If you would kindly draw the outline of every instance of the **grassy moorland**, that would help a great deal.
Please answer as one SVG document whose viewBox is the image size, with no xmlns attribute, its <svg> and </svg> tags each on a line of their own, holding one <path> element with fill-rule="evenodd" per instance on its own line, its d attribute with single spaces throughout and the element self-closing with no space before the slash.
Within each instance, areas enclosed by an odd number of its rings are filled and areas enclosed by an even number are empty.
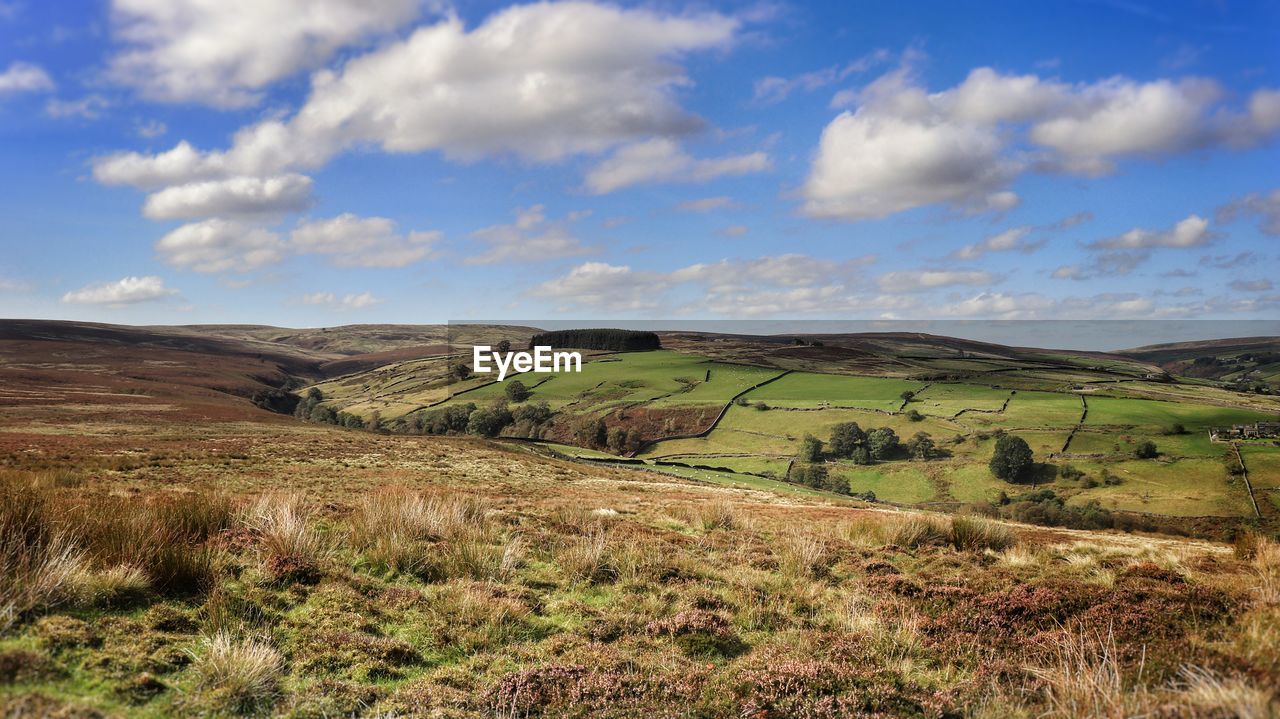
<svg viewBox="0 0 1280 719">
<path fill-rule="evenodd" d="M 1240 533 L 1234 545 L 1131 533 L 1051 529 L 998 520 L 897 510 L 760 476 L 791 461 L 797 429 L 828 430 L 826 409 L 735 406 L 704 443 L 727 435 L 784 453 L 719 452 L 738 472 L 652 464 L 638 469 L 599 463 L 612 453 L 560 444 L 549 457 L 544 449 L 477 438 L 376 433 L 307 422 L 255 407 L 270 370 L 311 371 L 293 350 L 275 356 L 225 338 L 204 347 L 91 327 L 111 340 L 28 337 L 0 342 L 0 715 L 7 717 L 188 716 L 717 717 L 972 716 L 976 717 L 1271 716 L 1280 683 L 1280 548 L 1259 533 Z M 970 499 L 976 505 L 1002 486 L 982 466 L 995 437 L 967 413 L 955 418 L 832 408 L 843 419 L 851 413 L 965 438 L 936 461 L 884 461 L 868 467 L 832 460 L 851 484 L 911 502 Z M 1123 446 L 1077 462 L 1091 474 L 1125 470 L 1134 461 Z M 1246 446 L 1245 462 L 1265 476 L 1271 449 Z M 342 338 L 301 335 L 381 351 L 366 332 Z M 1175 465 L 1195 460 L 1195 441 L 1167 449 Z M 1119 493 L 1148 480 L 1130 479 L 1077 491 Z M 701 465 L 707 457 L 687 447 L 680 458 Z M 376 358 L 334 358 L 343 368 Z"/>
</svg>

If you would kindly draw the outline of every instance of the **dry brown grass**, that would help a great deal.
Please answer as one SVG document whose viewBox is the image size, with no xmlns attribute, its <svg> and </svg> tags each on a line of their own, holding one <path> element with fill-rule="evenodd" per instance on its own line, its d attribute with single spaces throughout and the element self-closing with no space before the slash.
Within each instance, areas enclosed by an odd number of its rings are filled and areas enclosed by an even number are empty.
<svg viewBox="0 0 1280 719">
<path fill-rule="evenodd" d="M 280 677 L 284 667 L 283 657 L 266 642 L 244 638 L 237 639 L 228 633 L 218 633 L 204 640 L 200 651 L 193 653 L 192 671 L 196 690 L 206 695 L 210 704 L 219 705 L 235 713 L 250 713 L 274 703 L 280 692 Z"/>
</svg>

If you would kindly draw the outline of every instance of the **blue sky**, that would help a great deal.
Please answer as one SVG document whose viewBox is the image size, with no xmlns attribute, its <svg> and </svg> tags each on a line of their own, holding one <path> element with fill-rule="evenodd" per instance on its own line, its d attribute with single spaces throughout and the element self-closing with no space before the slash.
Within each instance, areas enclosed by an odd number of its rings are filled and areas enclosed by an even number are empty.
<svg viewBox="0 0 1280 719">
<path fill-rule="evenodd" d="M 1276 319 L 1280 311 L 1275 265 L 1280 222 L 1280 9 L 1268 3 L 1203 2 L 781 3 L 446 3 L 415 0 L 0 2 L 0 316 L 65 318 L 128 323 L 244 322 L 298 326 L 512 317 L 675 318 L 1163 318 Z"/>
</svg>

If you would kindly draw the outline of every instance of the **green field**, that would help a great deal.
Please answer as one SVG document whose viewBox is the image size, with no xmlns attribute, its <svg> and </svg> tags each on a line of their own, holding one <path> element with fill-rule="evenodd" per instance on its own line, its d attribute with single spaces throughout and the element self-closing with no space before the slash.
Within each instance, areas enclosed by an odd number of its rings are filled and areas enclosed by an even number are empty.
<svg viewBox="0 0 1280 719">
<path fill-rule="evenodd" d="M 1011 394 L 1010 390 L 967 384 L 934 384 L 916 395 L 908 407 L 928 415 L 946 417 L 951 417 L 964 410 L 977 410 L 985 412 L 999 411 Z"/>
<path fill-rule="evenodd" d="M 1106 397 L 1088 397 L 1089 411 L 1085 426 L 1113 426 L 1132 427 L 1161 431 L 1175 424 L 1181 424 L 1189 430 L 1199 430 L 1212 426 L 1274 420 L 1274 415 L 1245 409 L 1152 400 Z"/>
<path fill-rule="evenodd" d="M 1121 478 L 1122 483 L 1116 486 L 1104 486 L 1080 491 L 1070 499 L 1075 504 L 1096 500 L 1105 508 L 1180 516 L 1251 516 L 1252 508 L 1241 480 L 1230 480 L 1221 461 L 1206 459 L 1182 459 L 1170 462 L 1132 460 L 1106 465 L 1109 471 Z"/>
<path fill-rule="evenodd" d="M 749 393 L 747 399 L 753 401 L 762 401 L 772 406 L 789 407 L 816 407 L 822 405 L 838 407 L 853 407 L 887 411 L 896 411 L 902 404 L 901 394 L 905 391 L 915 391 L 920 389 L 921 383 L 896 379 L 797 372 L 789 375 Z"/>
<path fill-rule="evenodd" d="M 839 470 L 832 469 L 842 477 L 848 478 L 851 490 L 855 492 L 873 492 L 878 500 L 904 504 L 911 504 L 929 501 L 936 497 L 936 490 L 924 470 L 917 466 L 911 466 L 907 463 L 895 463 L 872 467 L 856 467 L 842 465 Z"/>
<path fill-rule="evenodd" d="M 1241 446 L 1241 453 L 1248 470 L 1251 484 L 1257 489 L 1280 489 L 1280 447 L 1268 447 L 1263 445 Z"/>
</svg>

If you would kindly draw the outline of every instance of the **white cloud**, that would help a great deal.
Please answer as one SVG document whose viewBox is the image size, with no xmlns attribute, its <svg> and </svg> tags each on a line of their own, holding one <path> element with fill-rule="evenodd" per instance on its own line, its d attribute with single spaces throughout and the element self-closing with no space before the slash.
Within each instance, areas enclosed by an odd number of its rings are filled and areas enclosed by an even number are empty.
<svg viewBox="0 0 1280 719">
<path fill-rule="evenodd" d="M 418 15 L 421 0 L 230 0 L 112 0 L 113 35 L 126 46 L 109 61 L 108 76 L 118 82 L 136 87 L 146 98 L 167 102 L 194 102 L 225 108 L 241 107 L 258 103 L 261 88 L 299 71 L 319 66 L 339 49 L 376 34 L 390 32 Z"/>
<path fill-rule="evenodd" d="M 677 61 L 691 51 L 727 46 L 734 36 L 738 21 L 719 14 L 664 15 L 645 9 L 626 9 L 583 2 L 561 2 L 514 6 L 497 13 L 469 32 L 456 16 L 419 29 L 408 37 L 351 60 L 339 71 L 316 72 L 307 102 L 290 120 L 271 119 L 239 130 L 227 152 L 200 153 L 185 142 L 159 155 L 121 153 L 95 160 L 95 176 L 104 183 L 153 186 L 235 175 L 261 176 L 321 166 L 339 152 L 356 145 L 376 145 L 386 152 L 405 153 L 438 150 L 457 159 L 509 154 L 543 162 L 581 153 L 596 153 L 639 138 L 678 136 L 700 128 L 702 121 L 679 106 L 674 91 L 691 83 Z"/>
<path fill-rule="evenodd" d="M 965 261 L 971 261 L 976 260 L 989 253 L 1015 251 L 1027 254 L 1034 252 L 1044 246 L 1045 240 L 1028 241 L 1024 238 L 1036 228 L 1028 225 L 1013 228 L 985 238 L 982 242 L 965 245 L 951 254 L 950 258 Z"/>
<path fill-rule="evenodd" d="M 767 154 L 762 152 L 703 159 L 696 159 L 690 156 L 674 140 L 657 138 L 621 147 L 589 171 L 586 178 L 586 188 L 597 194 L 604 194 L 636 184 L 682 182 L 703 182 L 723 176 L 742 175 L 766 170 L 771 166 Z"/>
<path fill-rule="evenodd" d="M 937 308 L 936 314 L 940 316 L 977 317 L 1000 319 L 1025 319 L 1034 318 L 1055 307 L 1057 303 L 1052 299 L 1037 293 L 1020 293 L 1016 294 L 984 292 L 977 295 L 952 302 Z"/>
<path fill-rule="evenodd" d="M 206 273 L 215 273 L 231 271 L 247 272 L 280 262 L 286 257 L 287 249 L 278 234 L 262 228 L 216 218 L 184 225 L 165 235 L 155 246 L 163 261 L 175 267 Z"/>
<path fill-rule="evenodd" d="M 1256 90 L 1242 110 L 1223 105 L 1226 95 L 1216 83 L 1203 79 L 1163 80 L 1141 83 L 1120 76 L 1089 84 L 1071 85 L 1030 75 L 1004 75 L 988 68 L 975 68 L 959 86 L 931 94 L 919 82 L 913 67 L 918 58 L 909 53 L 901 66 L 859 91 L 839 92 L 832 104 L 857 107 L 839 115 L 824 128 L 808 177 L 800 191 L 805 213 L 817 217 L 857 220 L 882 217 L 921 206 L 943 204 L 965 211 L 1008 208 L 1016 198 L 1006 187 L 1021 173 L 1035 169 L 1094 175 L 1112 172 L 1118 159 L 1128 156 L 1158 156 L 1215 146 L 1243 147 L 1262 141 L 1280 129 L 1280 90 Z"/>
<path fill-rule="evenodd" d="M 32 285 L 25 281 L 0 277 L 0 293 L 24 293 L 32 290 Z"/>
<path fill-rule="evenodd" d="M 677 205 L 677 209 L 688 212 L 708 212 L 723 209 L 731 209 L 740 206 L 731 197 L 725 196 L 715 196 L 683 201 Z"/>
<path fill-rule="evenodd" d="M 989 286 L 1003 279 L 990 272 L 982 270 L 914 270 L 912 271 L 899 271 L 886 273 L 877 278 L 877 283 L 882 291 L 893 293 L 916 292 L 950 286 L 963 285 Z"/>
<path fill-rule="evenodd" d="M 303 304 L 315 306 L 322 306 L 341 311 L 366 309 L 382 303 L 386 300 L 379 298 L 368 292 L 357 294 L 350 294 L 340 297 L 331 292 L 318 292 L 301 296 L 298 300 Z"/>
<path fill-rule="evenodd" d="M 312 179 L 302 175 L 291 174 L 267 178 L 237 177 L 222 180 L 210 180 L 169 187 L 148 196 L 142 214 L 151 219 L 179 219 L 216 216 L 233 217 L 272 215 L 306 209 L 311 202 Z"/>
<path fill-rule="evenodd" d="M 69 118 L 77 118 L 91 120 L 98 119 L 111 105 L 110 101 L 100 95 L 92 94 L 79 99 L 66 101 L 55 99 L 49 100 L 46 104 L 45 111 L 48 116 L 56 119 Z"/>
<path fill-rule="evenodd" d="M 1235 199 L 1215 210 L 1215 217 L 1219 223 L 1233 222 L 1244 216 L 1256 216 L 1260 219 L 1259 228 L 1263 233 L 1273 236 L 1280 236 L 1280 188 L 1267 193 L 1251 193 Z"/>
<path fill-rule="evenodd" d="M 66 293 L 62 298 L 62 302 L 77 304 L 97 304 L 111 306 L 120 306 L 163 299 L 177 294 L 176 290 L 167 288 L 161 278 L 156 276 L 129 276 L 116 281 L 91 284 L 80 289 Z"/>
<path fill-rule="evenodd" d="M 339 267 L 403 267 L 426 258 L 430 255 L 433 244 L 441 237 L 439 232 L 413 232 L 403 235 L 397 233 L 394 221 L 380 217 L 361 218 L 348 212 L 330 219 L 301 221 L 291 234 L 290 245 L 295 252 L 327 255 Z"/>
<path fill-rule="evenodd" d="M 1134 228 L 1120 235 L 1096 241 L 1087 245 L 1092 249 L 1135 249 L 1158 248 L 1185 248 L 1202 246 L 1210 242 L 1214 235 L 1209 230 L 1208 220 L 1192 214 L 1167 230 L 1158 231 L 1141 228 Z"/>
<path fill-rule="evenodd" d="M 725 227 L 717 231 L 719 235 L 727 237 L 737 237 L 745 235 L 749 232 L 749 228 L 745 225 L 738 224 Z"/>
<path fill-rule="evenodd" d="M 542 204 L 516 210 L 516 222 L 506 225 L 497 225 L 474 231 L 472 236 L 488 247 L 482 254 L 465 259 L 467 264 L 480 265 L 508 262 L 535 262 L 582 255 L 590 252 L 591 248 L 585 246 L 569 231 L 568 222 L 587 216 L 580 213 L 574 213 L 565 221 L 547 221 Z"/>
<path fill-rule="evenodd" d="M 572 305 L 612 311 L 629 311 L 653 309 L 660 305 L 662 293 L 671 286 L 671 279 L 658 273 L 634 271 L 628 266 L 610 264 L 602 262 L 587 262 L 573 268 L 566 275 L 541 284 L 529 291 L 532 296 L 562 301 Z"/>
<path fill-rule="evenodd" d="M 0 75 L 0 96 L 30 92 L 51 91 L 54 87 L 54 83 L 47 73 L 39 66 L 24 62 L 12 62 Z"/>
<path fill-rule="evenodd" d="M 666 272 L 634 270 L 628 266 L 596 262 L 583 263 L 562 276 L 535 287 L 529 294 L 564 302 L 562 309 L 578 308 L 612 311 L 631 311 L 669 309 L 676 300 L 669 293 L 678 288 L 689 287 L 701 290 L 702 294 L 694 304 L 678 308 L 677 312 L 712 312 L 731 315 L 757 315 L 850 310 L 859 305 L 850 296 L 850 284 L 856 280 L 859 268 L 876 261 L 872 255 L 841 262 L 831 262 L 795 253 L 746 260 L 728 259 L 713 263 L 700 263 Z"/>
</svg>

